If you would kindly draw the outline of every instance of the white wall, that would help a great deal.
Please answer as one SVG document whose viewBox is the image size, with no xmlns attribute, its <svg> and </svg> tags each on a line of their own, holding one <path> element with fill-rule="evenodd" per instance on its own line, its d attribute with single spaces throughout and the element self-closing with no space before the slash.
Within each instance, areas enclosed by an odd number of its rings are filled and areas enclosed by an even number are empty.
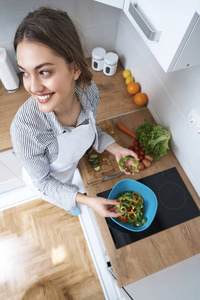
<svg viewBox="0 0 200 300">
<path fill-rule="evenodd" d="M 0 47 L 4 47 L 7 51 L 10 58 L 17 72 L 18 70 L 16 62 L 14 58 L 13 39 L 17 27 L 23 19 L 29 12 L 34 10 L 41 6 L 48 6 L 61 9 L 66 10 L 77 26 L 79 30 L 86 58 L 91 56 L 91 52 L 94 47 L 101 46 L 108 50 L 113 50 L 116 41 L 119 17 L 120 15 L 120 10 L 91 0 L 0 0 Z"/>
<path fill-rule="evenodd" d="M 160 66 L 132 25 L 122 11 L 120 18 L 116 46 L 116 50 L 120 56 L 124 67 L 130 69 L 137 82 L 141 84 L 142 90 L 149 96 L 149 108 L 157 122 L 172 132 L 171 146 L 193 185 L 200 196 L 200 136 L 195 135 L 188 124 L 188 114 L 194 107 L 200 114 L 200 66 L 169 73 L 165 73 Z"/>
</svg>

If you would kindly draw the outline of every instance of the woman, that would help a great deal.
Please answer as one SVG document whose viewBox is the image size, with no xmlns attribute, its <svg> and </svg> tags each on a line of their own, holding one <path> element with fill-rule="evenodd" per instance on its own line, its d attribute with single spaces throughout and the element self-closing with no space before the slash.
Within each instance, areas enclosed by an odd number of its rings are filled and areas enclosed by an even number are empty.
<svg viewBox="0 0 200 300">
<path fill-rule="evenodd" d="M 98 197 L 89 197 L 80 191 L 78 186 L 73 181 L 74 174 L 79 160 L 91 146 L 100 153 L 106 150 L 115 155 L 117 161 L 128 154 L 138 158 L 135 153 L 118 145 L 112 137 L 101 131 L 99 127 L 95 125 L 96 112 L 99 101 L 99 91 L 92 79 L 92 75 L 84 58 L 80 41 L 76 29 L 66 12 L 47 8 L 41 8 L 27 15 L 18 28 L 15 36 L 14 43 L 19 68 L 23 75 L 23 83 L 25 88 L 31 96 L 18 111 L 11 125 L 11 135 L 14 150 L 23 165 L 23 177 L 27 185 L 35 189 L 40 197 L 61 207 L 71 214 L 77 214 L 79 210 L 77 204 L 81 203 L 92 208 L 103 217 L 116 217 L 121 214 L 113 207 L 118 202 Z"/>
</svg>

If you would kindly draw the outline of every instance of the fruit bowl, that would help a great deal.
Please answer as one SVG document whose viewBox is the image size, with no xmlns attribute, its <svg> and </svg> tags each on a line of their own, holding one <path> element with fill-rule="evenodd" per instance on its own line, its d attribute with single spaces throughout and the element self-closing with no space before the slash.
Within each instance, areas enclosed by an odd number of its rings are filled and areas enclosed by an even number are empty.
<svg viewBox="0 0 200 300">
<path fill-rule="evenodd" d="M 117 196 L 121 193 L 128 191 L 136 192 L 140 194 L 144 201 L 145 211 L 144 215 L 147 219 L 146 223 L 145 223 L 140 227 L 135 227 L 133 223 L 127 222 L 122 222 L 114 218 L 110 218 L 120 226 L 126 229 L 134 232 L 138 232 L 142 231 L 146 229 L 150 226 L 154 219 L 157 211 L 158 203 L 157 198 L 155 194 L 150 188 L 143 184 L 139 182 L 132 179 L 126 179 L 119 181 L 113 188 L 108 197 L 108 199 L 117 199 Z"/>
</svg>

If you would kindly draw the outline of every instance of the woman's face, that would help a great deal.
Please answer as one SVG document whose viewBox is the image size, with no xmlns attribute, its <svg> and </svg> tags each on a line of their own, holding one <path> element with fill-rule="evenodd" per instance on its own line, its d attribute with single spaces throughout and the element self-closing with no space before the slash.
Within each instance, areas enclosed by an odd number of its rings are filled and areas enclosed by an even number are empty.
<svg viewBox="0 0 200 300">
<path fill-rule="evenodd" d="M 24 40 L 17 45 L 17 59 L 19 68 L 23 75 L 23 81 L 25 89 L 35 98 L 38 103 L 40 110 L 46 113 L 54 111 L 54 112 L 69 108 L 75 96 L 75 80 L 77 80 L 80 74 L 80 70 L 73 63 L 68 65 L 63 57 L 57 55 L 47 46 L 36 42 L 32 42 Z"/>
</svg>

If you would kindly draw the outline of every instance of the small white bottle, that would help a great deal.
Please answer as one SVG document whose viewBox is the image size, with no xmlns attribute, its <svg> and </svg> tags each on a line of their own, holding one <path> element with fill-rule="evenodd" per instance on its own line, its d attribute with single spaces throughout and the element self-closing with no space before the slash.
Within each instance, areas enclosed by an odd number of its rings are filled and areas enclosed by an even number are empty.
<svg viewBox="0 0 200 300">
<path fill-rule="evenodd" d="M 119 58 L 117 54 L 113 52 L 110 52 L 106 53 L 106 54 L 104 58 L 104 62 L 103 73 L 108 76 L 112 76 L 116 73 L 118 61 L 118 57 Z"/>
<path fill-rule="evenodd" d="M 103 70 L 104 62 L 104 58 L 106 53 L 105 49 L 101 48 L 102 47 L 97 47 L 92 50 L 92 69 L 96 71 L 101 71 Z"/>
</svg>

